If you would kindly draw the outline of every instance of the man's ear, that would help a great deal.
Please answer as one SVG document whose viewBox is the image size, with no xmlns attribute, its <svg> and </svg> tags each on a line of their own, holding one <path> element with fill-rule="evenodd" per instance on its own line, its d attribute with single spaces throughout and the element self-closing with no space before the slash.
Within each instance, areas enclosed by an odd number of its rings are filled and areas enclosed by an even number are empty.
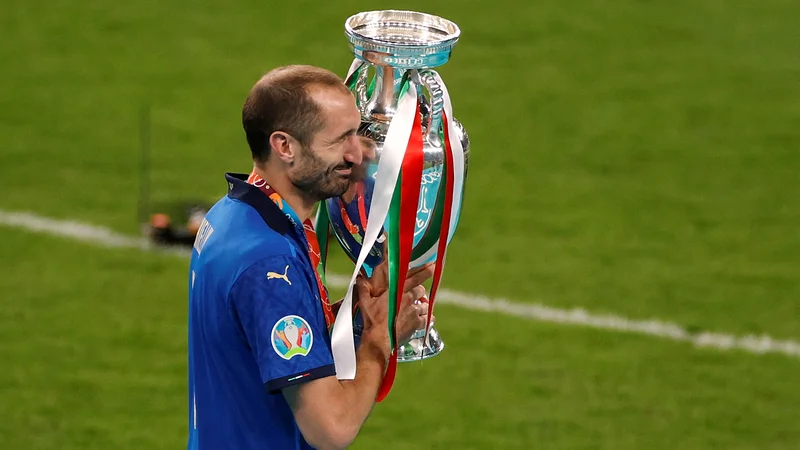
<svg viewBox="0 0 800 450">
<path fill-rule="evenodd" d="M 297 142 L 288 133 L 280 131 L 275 131 L 270 135 L 269 140 L 271 152 L 274 156 L 280 159 L 288 164 L 296 158 L 295 152 L 297 148 Z"/>
</svg>

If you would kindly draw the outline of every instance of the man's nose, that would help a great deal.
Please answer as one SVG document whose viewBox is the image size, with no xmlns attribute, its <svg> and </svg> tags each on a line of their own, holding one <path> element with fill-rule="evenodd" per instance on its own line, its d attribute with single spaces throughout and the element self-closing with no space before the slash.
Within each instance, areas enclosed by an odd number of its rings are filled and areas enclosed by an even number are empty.
<svg viewBox="0 0 800 450">
<path fill-rule="evenodd" d="M 358 141 L 361 148 L 362 154 L 362 158 L 369 161 L 372 161 L 376 159 L 376 146 L 375 142 L 371 139 L 367 137 L 363 136 L 358 136 Z"/>
<path fill-rule="evenodd" d="M 347 150 L 344 156 L 346 161 L 353 163 L 355 165 L 361 164 L 365 156 L 364 154 L 365 148 L 362 143 L 361 137 L 357 136 L 352 136 L 348 138 L 348 145 Z"/>
</svg>

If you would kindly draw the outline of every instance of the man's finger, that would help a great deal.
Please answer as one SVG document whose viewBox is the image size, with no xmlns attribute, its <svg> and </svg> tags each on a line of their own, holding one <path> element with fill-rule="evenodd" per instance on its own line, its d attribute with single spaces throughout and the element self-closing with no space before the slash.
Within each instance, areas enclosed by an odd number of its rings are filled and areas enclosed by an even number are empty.
<svg viewBox="0 0 800 450">
<path fill-rule="evenodd" d="M 412 268 L 409 269 L 407 276 L 412 276 L 420 272 L 424 271 L 428 273 L 432 276 L 434 272 L 435 266 L 435 262 L 430 262 L 418 267 Z"/>
<path fill-rule="evenodd" d="M 425 286 L 421 285 L 418 285 L 418 286 L 412 289 L 411 291 L 412 297 L 413 295 L 413 300 L 418 300 L 422 301 L 424 299 L 427 304 L 426 290 Z"/>
<path fill-rule="evenodd" d="M 425 287 L 421 285 L 418 285 L 411 290 L 404 293 L 402 299 L 403 305 L 412 305 L 423 304 L 427 305 L 428 300 L 427 300 Z"/>
<path fill-rule="evenodd" d="M 371 294 L 370 292 L 370 288 L 369 284 L 364 277 L 358 276 L 355 283 L 356 291 L 359 297 L 359 301 L 366 301 Z"/>
<path fill-rule="evenodd" d="M 435 263 L 430 263 L 421 267 L 410 270 L 404 284 L 404 291 L 406 292 L 414 288 L 414 287 L 422 284 L 433 276 L 435 267 Z"/>
<path fill-rule="evenodd" d="M 420 313 L 415 316 L 414 321 L 414 326 L 415 330 L 425 329 L 424 328 L 427 321 L 428 316 L 427 312 L 427 308 Z"/>
<path fill-rule="evenodd" d="M 388 273 L 385 266 L 378 265 L 373 271 L 372 276 L 368 278 L 368 283 L 371 289 L 372 295 L 377 296 L 381 295 L 388 290 Z"/>
</svg>

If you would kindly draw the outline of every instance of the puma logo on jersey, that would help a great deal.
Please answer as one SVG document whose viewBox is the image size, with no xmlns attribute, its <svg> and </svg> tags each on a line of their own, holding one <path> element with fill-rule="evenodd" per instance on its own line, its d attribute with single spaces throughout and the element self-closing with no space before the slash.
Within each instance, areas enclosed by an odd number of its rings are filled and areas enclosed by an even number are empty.
<svg viewBox="0 0 800 450">
<path fill-rule="evenodd" d="M 290 285 L 292 285 L 291 281 L 287 277 L 289 265 L 287 265 L 283 274 L 281 274 L 274 272 L 267 272 L 267 278 L 270 279 L 282 279 L 288 283 Z"/>
</svg>

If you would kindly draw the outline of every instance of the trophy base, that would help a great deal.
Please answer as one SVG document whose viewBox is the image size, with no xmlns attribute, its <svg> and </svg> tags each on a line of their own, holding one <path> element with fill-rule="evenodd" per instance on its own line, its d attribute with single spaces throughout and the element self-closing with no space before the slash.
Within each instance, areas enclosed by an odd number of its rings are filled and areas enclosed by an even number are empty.
<svg viewBox="0 0 800 450">
<path fill-rule="evenodd" d="M 435 329 L 432 323 L 425 340 L 425 329 L 417 330 L 407 343 L 399 347 L 397 359 L 398 362 L 409 362 L 418 361 L 430 358 L 437 355 L 443 350 L 445 345 L 436 329 Z"/>
</svg>

